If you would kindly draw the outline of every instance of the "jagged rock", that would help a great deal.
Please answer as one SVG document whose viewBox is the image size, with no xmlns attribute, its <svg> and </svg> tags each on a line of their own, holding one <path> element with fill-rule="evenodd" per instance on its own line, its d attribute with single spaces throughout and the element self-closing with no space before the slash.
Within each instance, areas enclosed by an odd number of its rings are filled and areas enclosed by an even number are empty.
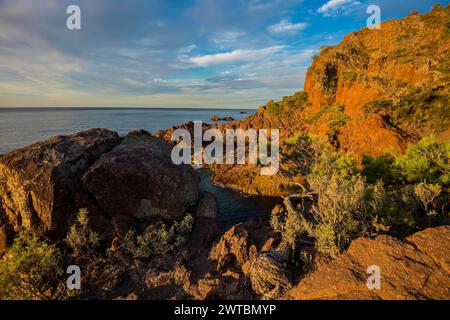
<svg viewBox="0 0 450 320">
<path fill-rule="evenodd" d="M 197 285 L 197 293 L 194 297 L 200 300 L 223 300 L 227 299 L 240 300 L 249 300 L 254 298 L 249 288 L 248 279 L 242 275 L 232 271 L 225 273 L 218 277 L 206 278 L 199 281 Z"/>
<path fill-rule="evenodd" d="M 246 227 L 242 222 L 230 228 L 221 238 L 211 250 L 209 257 L 212 260 L 217 260 L 219 265 L 224 265 L 225 263 L 221 260 L 229 259 L 228 254 L 234 257 L 238 265 L 244 264 L 249 258 L 249 236 Z"/>
<path fill-rule="evenodd" d="M 412 235 L 403 241 L 387 236 L 378 236 L 375 240 L 362 238 L 353 241 L 347 251 L 331 263 L 319 266 L 317 270 L 305 278 L 292 290 L 285 295 L 284 299 L 441 299 L 450 300 L 450 226 L 444 226 L 435 228 L 430 228 Z M 368 289 L 367 284 L 368 275 L 367 268 L 373 265 L 379 266 L 381 273 L 381 289 Z"/>
<path fill-rule="evenodd" d="M 171 160 L 171 146 L 165 142 L 144 132 L 136 132 L 128 134 L 119 145 L 109 152 L 101 156 L 85 173 L 82 179 L 84 187 L 95 199 L 98 205 L 111 216 L 120 215 L 129 215 L 139 219 L 155 217 L 163 217 L 171 219 L 176 219 L 182 217 L 188 208 L 196 204 L 199 193 L 198 185 L 199 181 L 198 175 L 192 167 L 185 165 L 174 165 Z"/>
<path fill-rule="evenodd" d="M 260 254 L 256 259 L 251 266 L 249 274 L 250 274 L 251 285 L 254 292 L 266 299 L 275 299 L 277 298 L 292 288 L 291 277 L 291 273 L 289 269 L 289 264 L 290 248 L 281 244 L 279 248 Z"/>
<path fill-rule="evenodd" d="M 222 236 L 212 247 L 209 254 L 209 259 L 215 261 L 217 264 L 216 270 L 220 272 L 233 267 L 240 270 L 247 276 L 249 272 L 251 263 L 255 260 L 262 247 L 266 243 L 269 238 L 276 238 L 276 236 L 268 223 L 264 221 L 250 220 L 233 226 L 226 232 Z"/>
<path fill-rule="evenodd" d="M 216 122 L 221 120 L 221 119 L 218 115 L 214 115 L 211 117 L 211 121 L 215 121 Z"/>
<path fill-rule="evenodd" d="M 0 203 L 9 223 L 16 232 L 23 228 L 32 229 L 39 234 L 47 234 L 58 235 L 64 232 L 70 222 L 75 209 L 74 198 L 75 194 L 81 187 L 81 177 L 85 170 L 101 155 L 120 143 L 120 139 L 116 133 L 105 129 L 93 129 L 67 136 L 56 136 L 45 141 L 36 143 L 30 146 L 12 152 L 0 157 Z"/>
</svg>

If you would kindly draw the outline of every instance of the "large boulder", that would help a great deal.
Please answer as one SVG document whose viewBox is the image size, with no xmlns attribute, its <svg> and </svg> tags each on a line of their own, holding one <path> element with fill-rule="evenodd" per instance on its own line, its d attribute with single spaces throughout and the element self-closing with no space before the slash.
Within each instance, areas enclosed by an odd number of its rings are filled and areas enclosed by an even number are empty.
<svg viewBox="0 0 450 320">
<path fill-rule="evenodd" d="M 135 131 L 124 137 L 122 142 L 111 151 L 102 155 L 85 173 L 82 179 L 84 188 L 90 194 L 101 209 L 111 216 L 120 215 L 128 215 L 140 219 L 145 218 L 160 217 L 172 220 L 184 216 L 188 208 L 195 205 L 199 196 L 199 176 L 191 166 L 185 165 L 175 165 L 171 160 L 171 146 L 161 139 L 152 136 L 144 131 Z"/>
<path fill-rule="evenodd" d="M 444 226 L 425 230 L 408 237 L 403 241 L 387 236 L 378 236 L 375 240 L 362 238 L 353 241 L 347 251 L 331 263 L 319 266 L 318 270 L 306 277 L 292 290 L 285 295 L 284 299 L 441 299 L 450 299 L 450 226 Z M 381 273 L 381 289 L 368 289 L 367 282 L 370 275 L 366 273 L 369 266 L 378 266 Z"/>
<path fill-rule="evenodd" d="M 253 291 L 265 299 L 275 299 L 285 293 L 292 288 L 291 278 L 292 277 L 289 265 L 290 247 L 283 242 L 277 249 L 273 249 L 268 252 L 261 253 L 252 264 L 250 270 L 250 278 Z"/>
<path fill-rule="evenodd" d="M 16 232 L 22 228 L 31 229 L 40 234 L 50 234 L 63 232 L 71 220 L 71 215 L 75 212 L 75 208 L 73 199 L 75 194 L 81 187 L 81 177 L 86 169 L 101 155 L 120 143 L 120 139 L 117 133 L 104 129 L 93 129 L 66 136 L 56 136 L 45 141 L 36 143 L 30 146 L 12 152 L 6 155 L 0 156 L 0 211 L 4 212 L 7 222 Z"/>
<path fill-rule="evenodd" d="M 115 233 L 125 233 L 128 229 L 141 226 L 145 228 L 152 220 L 142 218 L 154 217 L 171 220 L 183 217 L 191 206 L 196 205 L 199 195 L 199 178 L 194 169 L 186 165 L 175 166 L 171 161 L 171 145 L 143 131 L 133 132 L 122 138 L 115 132 L 104 129 L 93 129 L 66 136 L 57 136 L 10 153 L 0 157 L 0 255 L 5 251 L 15 232 L 25 229 L 30 229 L 40 235 L 56 240 L 63 239 L 79 208 L 89 208 L 91 227 L 101 235 L 102 240 L 109 241 L 113 239 Z"/>
</svg>

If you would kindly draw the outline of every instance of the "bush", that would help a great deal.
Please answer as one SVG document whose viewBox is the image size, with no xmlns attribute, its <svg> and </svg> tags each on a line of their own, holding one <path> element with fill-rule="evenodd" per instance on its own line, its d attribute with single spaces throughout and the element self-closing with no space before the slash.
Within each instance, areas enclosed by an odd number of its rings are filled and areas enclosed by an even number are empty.
<svg viewBox="0 0 450 320">
<path fill-rule="evenodd" d="M 27 231 L 19 232 L 19 236 L 15 239 L 12 247 L 0 262 L 0 299 L 13 299 L 40 300 L 57 299 L 61 297 L 64 291 L 62 288 L 64 285 L 61 280 L 63 272 L 61 265 L 61 256 L 60 252 L 55 245 L 51 245 L 46 242 L 41 240 L 31 232 Z"/>
<path fill-rule="evenodd" d="M 375 183 L 379 180 L 382 180 L 385 184 L 390 185 L 398 181 L 399 180 L 397 175 L 394 171 L 393 165 L 394 161 L 394 157 L 389 154 L 385 154 L 378 157 L 363 156 L 362 163 L 363 168 L 362 171 L 362 175 L 366 178 L 368 183 Z"/>
<path fill-rule="evenodd" d="M 313 175 L 308 177 L 308 183 L 317 196 L 317 201 L 312 207 L 311 211 L 315 221 L 314 225 L 309 226 L 313 231 L 316 242 L 316 248 L 318 252 L 333 258 L 350 243 L 351 240 L 366 233 L 370 226 L 371 216 L 365 202 L 366 196 L 366 184 L 364 179 L 359 175 L 342 175 L 334 172 L 331 176 L 317 176 Z"/>
<path fill-rule="evenodd" d="M 285 107 L 290 108 L 297 108 L 301 107 L 308 101 L 308 97 L 306 92 L 302 91 L 298 91 L 294 95 L 285 97 L 283 98 L 282 103 Z"/>
<path fill-rule="evenodd" d="M 94 254 L 99 245 L 99 237 L 97 233 L 93 232 L 89 226 L 88 212 L 87 209 L 80 209 L 77 216 L 77 220 L 75 224 L 71 226 L 66 238 L 67 245 L 72 248 L 73 252 L 73 256 L 81 259 L 85 259 L 90 260 Z"/>
<path fill-rule="evenodd" d="M 438 143 L 434 137 L 426 137 L 416 144 L 408 146 L 404 155 L 400 155 L 392 151 L 378 157 L 364 156 L 362 162 L 363 167 L 362 174 L 367 178 L 368 182 L 373 183 L 379 179 L 383 180 L 385 184 L 390 185 L 394 184 L 419 183 L 424 181 L 445 185 L 450 184 L 450 167 L 449 163 L 450 153 L 450 142 Z"/>
<path fill-rule="evenodd" d="M 408 183 L 419 183 L 425 181 L 432 183 L 438 183 L 444 185 L 448 185 L 450 182 L 450 142 L 439 143 L 432 137 L 428 137 L 421 140 L 417 145 L 409 145 L 404 156 L 395 156 L 394 165 L 399 175 L 401 175 Z"/>
<path fill-rule="evenodd" d="M 390 100 L 376 100 L 368 103 L 363 106 L 363 112 L 367 115 L 372 113 L 376 113 L 387 114 L 391 112 L 393 108 L 393 102 Z"/>
<path fill-rule="evenodd" d="M 174 222 L 168 231 L 167 226 L 163 223 L 155 226 L 141 235 L 137 235 L 135 230 L 130 230 L 125 236 L 122 246 L 130 256 L 136 259 L 146 259 L 154 255 L 161 255 L 180 247 L 186 243 L 191 232 L 194 221 L 192 215 L 188 215 L 180 222 Z"/>
<path fill-rule="evenodd" d="M 335 118 L 330 120 L 329 123 L 330 128 L 335 128 L 345 126 L 347 122 L 351 117 L 350 116 L 345 114 L 340 114 L 342 115 L 339 115 Z"/>
<path fill-rule="evenodd" d="M 266 104 L 266 109 L 269 115 L 276 117 L 278 117 L 277 118 L 282 116 L 284 112 L 282 105 L 279 103 L 277 103 L 272 100 Z"/>
</svg>

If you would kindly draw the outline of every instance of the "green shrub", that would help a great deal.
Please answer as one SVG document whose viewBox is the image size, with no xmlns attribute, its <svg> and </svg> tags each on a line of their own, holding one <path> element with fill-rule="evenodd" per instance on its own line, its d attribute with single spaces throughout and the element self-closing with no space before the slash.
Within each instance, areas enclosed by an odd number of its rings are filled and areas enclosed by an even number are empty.
<svg viewBox="0 0 450 320">
<path fill-rule="evenodd" d="M 269 115 L 278 118 L 282 116 L 284 112 L 283 107 L 280 103 L 277 103 L 272 100 L 266 104 L 266 109 Z"/>
<path fill-rule="evenodd" d="M 282 103 L 285 107 L 289 109 L 302 107 L 308 100 L 308 98 L 307 93 L 303 91 L 299 91 L 294 94 L 295 95 L 285 97 L 282 99 Z"/>
<path fill-rule="evenodd" d="M 299 132 L 294 133 L 294 135 L 286 139 L 285 142 L 288 145 L 295 145 L 304 135 L 302 131 L 297 131 Z"/>
<path fill-rule="evenodd" d="M 398 174 L 403 176 L 406 181 L 410 183 L 419 183 L 424 181 L 446 185 L 450 184 L 450 142 L 446 141 L 441 143 L 437 142 L 435 138 L 431 137 L 426 137 L 417 144 L 408 146 L 405 155 L 395 157 L 394 165 L 397 169 Z"/>
<path fill-rule="evenodd" d="M 335 118 L 330 120 L 329 123 L 330 128 L 335 128 L 345 126 L 347 122 L 351 117 L 348 115 L 344 114 L 340 114 Z"/>
<path fill-rule="evenodd" d="M 0 299 L 11 299 L 40 300 L 55 299 L 60 298 L 63 292 L 61 278 L 63 271 L 61 264 L 61 254 L 57 247 L 39 239 L 36 235 L 28 231 L 22 231 L 16 238 L 11 248 L 0 262 Z"/>
<path fill-rule="evenodd" d="M 387 114 L 391 112 L 393 107 L 393 102 L 390 100 L 375 100 L 368 103 L 363 106 L 363 112 L 367 115 L 373 113 L 378 113 Z"/>
<path fill-rule="evenodd" d="M 67 244 L 72 248 L 73 252 L 73 256 L 82 259 L 91 259 L 99 245 L 99 235 L 93 231 L 89 226 L 88 209 L 80 209 L 78 213 L 76 223 L 72 225 L 67 235 L 66 240 Z"/>
<path fill-rule="evenodd" d="M 351 240 L 366 233 L 370 227 L 370 223 L 372 219 L 369 211 L 366 205 L 366 184 L 364 179 L 359 175 L 349 175 L 334 173 L 329 176 L 320 176 L 314 175 L 308 176 L 308 184 L 317 196 L 317 202 L 313 204 L 311 211 L 315 221 L 310 227 L 313 231 L 316 242 L 316 248 L 318 252 L 327 256 L 334 258 L 349 244 Z"/>
<path fill-rule="evenodd" d="M 141 235 L 137 235 L 135 230 L 130 230 L 125 236 L 122 246 L 131 257 L 135 259 L 146 259 L 154 255 L 161 255 L 180 247 L 186 243 L 191 232 L 194 221 L 192 215 L 188 215 L 180 222 L 174 222 L 168 231 L 167 226 L 163 223 L 153 226 L 152 230 L 147 230 Z"/>
<path fill-rule="evenodd" d="M 398 181 L 399 179 L 393 167 L 394 158 L 391 154 L 385 154 L 377 157 L 363 156 L 362 163 L 363 168 L 361 173 L 366 178 L 368 183 L 375 183 L 381 179 L 385 184 L 390 185 Z"/>
<path fill-rule="evenodd" d="M 434 137 L 425 137 L 416 144 L 410 144 L 407 149 L 404 155 L 400 155 L 392 151 L 378 157 L 364 156 L 362 162 L 363 167 L 362 174 L 367 178 L 368 182 L 373 183 L 381 178 L 387 185 L 403 183 L 419 183 L 425 181 L 432 183 L 438 183 L 442 185 L 448 185 L 450 181 L 450 167 L 449 163 L 450 153 L 450 142 L 437 142 Z"/>
</svg>

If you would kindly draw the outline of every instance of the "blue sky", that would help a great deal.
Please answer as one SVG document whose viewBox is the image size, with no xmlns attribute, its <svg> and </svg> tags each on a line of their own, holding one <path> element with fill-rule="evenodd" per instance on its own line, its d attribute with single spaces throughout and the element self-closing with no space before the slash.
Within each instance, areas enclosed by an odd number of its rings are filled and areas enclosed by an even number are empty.
<svg viewBox="0 0 450 320">
<path fill-rule="evenodd" d="M 164 107 L 217 107 L 254 108 L 270 99 L 277 99 L 302 89 L 307 68 L 320 47 L 339 43 L 347 33 L 364 27 L 367 19 L 366 9 L 372 3 L 380 6 L 383 20 L 403 17 L 415 10 L 427 13 L 436 2 L 446 6 L 450 1 L 406 0 L 381 0 L 377 1 L 353 0 L 157 0 L 0 0 L 0 106 L 141 106 Z M 82 30 L 70 31 L 66 28 L 66 7 L 72 4 L 80 5 L 82 13 Z"/>
</svg>

